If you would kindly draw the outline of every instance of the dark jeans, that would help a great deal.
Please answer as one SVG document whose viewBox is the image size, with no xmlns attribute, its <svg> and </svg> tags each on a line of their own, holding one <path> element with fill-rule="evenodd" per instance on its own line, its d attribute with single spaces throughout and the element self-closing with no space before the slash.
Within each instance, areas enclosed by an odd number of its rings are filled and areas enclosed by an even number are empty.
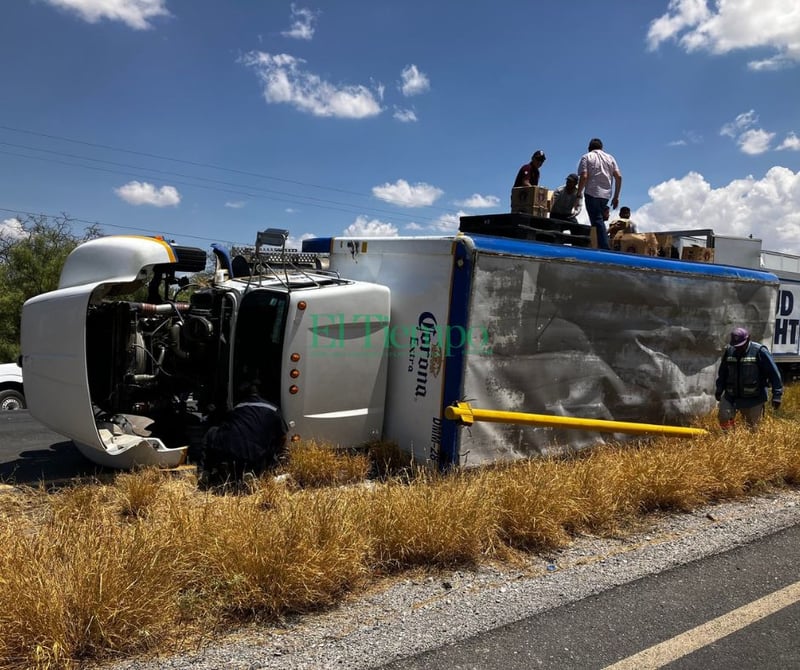
<svg viewBox="0 0 800 670">
<path fill-rule="evenodd" d="M 605 222 L 603 218 L 603 212 L 608 203 L 607 199 L 595 197 L 584 193 L 586 211 L 590 221 L 591 226 L 596 230 L 597 238 L 598 248 L 602 249 L 609 250 L 610 248 L 607 230 Z"/>
</svg>

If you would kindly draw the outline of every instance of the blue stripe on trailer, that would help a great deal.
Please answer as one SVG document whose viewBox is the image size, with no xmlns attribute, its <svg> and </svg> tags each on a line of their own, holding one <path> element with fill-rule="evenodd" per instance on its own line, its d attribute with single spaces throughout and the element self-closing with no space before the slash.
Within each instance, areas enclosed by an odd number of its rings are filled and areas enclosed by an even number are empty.
<svg viewBox="0 0 800 670">
<path fill-rule="evenodd" d="M 654 270 L 667 273 L 702 275 L 773 282 L 777 282 L 779 278 L 770 272 L 738 267 L 648 256 L 561 245 L 475 234 L 469 234 L 478 252 L 515 255 L 526 257 L 560 260 L 574 260 L 612 266 Z"/>
<path fill-rule="evenodd" d="M 439 466 L 441 470 L 459 464 L 458 440 L 459 436 L 457 422 L 444 419 L 445 407 L 461 400 L 463 384 L 466 346 L 463 340 L 460 346 L 446 352 L 444 383 L 440 416 L 442 422 L 439 458 Z M 471 245 L 458 238 L 454 243 L 453 266 L 449 314 L 448 319 L 448 340 L 455 328 L 462 336 L 462 340 L 466 337 L 468 322 L 468 312 L 473 266 Z"/>
</svg>

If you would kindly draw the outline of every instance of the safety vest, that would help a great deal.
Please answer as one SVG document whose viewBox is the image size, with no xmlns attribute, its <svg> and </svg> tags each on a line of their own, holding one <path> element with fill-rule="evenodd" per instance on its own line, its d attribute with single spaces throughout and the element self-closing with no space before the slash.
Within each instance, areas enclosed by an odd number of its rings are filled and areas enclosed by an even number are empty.
<svg viewBox="0 0 800 670">
<path fill-rule="evenodd" d="M 725 390 L 728 396 L 734 398 L 752 398 L 761 395 L 762 387 L 760 371 L 758 364 L 758 354 L 763 345 L 753 343 L 749 343 L 747 349 L 741 357 L 736 355 L 736 349 L 731 346 L 726 347 L 725 362 L 727 366 L 727 380 Z"/>
</svg>

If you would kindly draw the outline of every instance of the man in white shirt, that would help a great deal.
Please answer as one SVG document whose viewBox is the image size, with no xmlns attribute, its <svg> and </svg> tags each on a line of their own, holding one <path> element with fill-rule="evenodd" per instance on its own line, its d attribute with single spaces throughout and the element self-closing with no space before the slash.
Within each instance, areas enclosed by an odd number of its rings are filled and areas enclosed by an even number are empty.
<svg viewBox="0 0 800 670">
<path fill-rule="evenodd" d="M 610 197 L 613 210 L 618 208 L 622 181 L 622 176 L 616 161 L 612 155 L 604 151 L 602 141 L 594 137 L 589 144 L 587 153 L 582 156 L 579 162 L 578 171 L 580 180 L 578 186 L 578 198 L 583 195 L 591 225 L 596 229 L 598 245 L 600 249 L 610 249 L 608 234 L 603 218 L 603 208 L 607 206 Z"/>
</svg>

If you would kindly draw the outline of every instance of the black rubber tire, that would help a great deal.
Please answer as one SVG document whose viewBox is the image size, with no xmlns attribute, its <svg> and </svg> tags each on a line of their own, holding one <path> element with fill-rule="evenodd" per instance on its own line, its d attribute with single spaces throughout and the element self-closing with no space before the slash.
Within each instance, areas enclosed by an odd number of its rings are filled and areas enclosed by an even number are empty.
<svg viewBox="0 0 800 670">
<path fill-rule="evenodd" d="M 13 389 L 7 389 L 3 390 L 0 390 L 0 411 L 14 411 L 28 408 L 23 394 Z"/>
</svg>

